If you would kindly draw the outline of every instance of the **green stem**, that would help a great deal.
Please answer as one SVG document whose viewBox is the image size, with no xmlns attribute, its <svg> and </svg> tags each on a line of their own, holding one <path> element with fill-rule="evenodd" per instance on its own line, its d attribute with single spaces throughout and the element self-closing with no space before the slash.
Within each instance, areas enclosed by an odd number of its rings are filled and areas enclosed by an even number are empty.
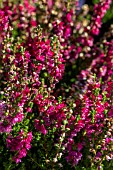
<svg viewBox="0 0 113 170">
<path fill-rule="evenodd" d="M 30 156 L 31 161 L 35 163 L 35 165 L 36 163 L 38 167 L 42 168 L 41 165 L 39 165 L 28 153 L 29 158 Z"/>
</svg>

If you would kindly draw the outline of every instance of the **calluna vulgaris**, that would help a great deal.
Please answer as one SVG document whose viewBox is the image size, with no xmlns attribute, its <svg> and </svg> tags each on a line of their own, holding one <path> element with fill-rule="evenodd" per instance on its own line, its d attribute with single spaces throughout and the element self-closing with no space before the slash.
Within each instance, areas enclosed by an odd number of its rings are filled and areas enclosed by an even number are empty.
<svg viewBox="0 0 113 170">
<path fill-rule="evenodd" d="M 100 170 L 113 168 L 113 23 L 111 23 L 104 29 L 105 24 L 104 20 L 109 9 L 113 9 L 113 4 L 112 0 L 93 0 L 87 4 L 81 5 L 86 1 L 72 0 L 19 0 L 2 0 L 0 3 L 0 134 L 1 138 L 0 143 L 0 169 L 5 170 L 26 170 L 30 169 L 49 170 L 63 169 L 82 170 Z M 113 20 L 113 12 L 111 15 Z"/>
</svg>

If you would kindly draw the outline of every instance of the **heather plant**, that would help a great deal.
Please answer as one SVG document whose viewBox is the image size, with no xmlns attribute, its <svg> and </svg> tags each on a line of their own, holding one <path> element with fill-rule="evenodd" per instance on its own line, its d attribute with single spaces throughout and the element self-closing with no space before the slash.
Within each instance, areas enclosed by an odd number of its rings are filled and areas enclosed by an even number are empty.
<svg viewBox="0 0 113 170">
<path fill-rule="evenodd" d="M 113 168 L 113 25 L 109 22 L 109 28 L 106 30 L 102 29 L 109 19 L 109 12 L 112 8 L 113 4 L 111 0 L 100 0 L 91 2 L 75 0 L 70 1 L 48 0 L 22 0 L 18 1 L 10 0 L 4 0 L 0 2 L 0 138 L 0 168 L 4 170 L 16 170 L 34 169 L 45 170 L 69 169 L 76 170 L 105 170 Z M 110 21 L 113 17 L 111 13 Z"/>
</svg>

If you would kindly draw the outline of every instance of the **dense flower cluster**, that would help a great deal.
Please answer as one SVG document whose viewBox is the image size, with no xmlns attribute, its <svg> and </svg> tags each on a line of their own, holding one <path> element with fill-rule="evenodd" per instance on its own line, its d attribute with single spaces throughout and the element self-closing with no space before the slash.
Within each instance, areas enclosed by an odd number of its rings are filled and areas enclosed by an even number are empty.
<svg viewBox="0 0 113 170">
<path fill-rule="evenodd" d="M 30 166 L 33 169 L 57 169 L 61 168 L 93 169 L 101 169 L 108 162 L 113 161 L 113 40 L 112 36 L 107 37 L 107 30 L 101 38 L 101 29 L 103 25 L 103 18 L 112 4 L 112 0 L 100 0 L 92 6 L 87 4 L 83 1 L 74 0 L 70 1 L 48 0 L 22 0 L 18 2 L 11 0 L 3 0 L 0 5 L 0 95 L 0 135 L 2 139 L 0 143 L 2 158 L 0 162 L 3 169 L 8 167 L 14 170 L 14 166 L 20 169 L 26 169 Z M 110 27 L 110 35 L 112 35 L 112 27 Z"/>
<path fill-rule="evenodd" d="M 32 133 L 30 132 L 25 136 L 27 137 L 24 137 L 24 133 L 25 132 L 21 131 L 18 136 L 14 137 L 10 136 L 8 136 L 6 141 L 8 149 L 9 147 L 11 151 L 16 152 L 17 152 L 15 156 L 13 158 L 14 162 L 15 160 L 17 164 L 18 163 L 21 162 L 21 159 L 26 156 L 27 152 L 27 149 L 28 151 L 31 147 L 31 144 L 30 143 L 32 139 Z"/>
<path fill-rule="evenodd" d="M 102 23 L 102 19 L 106 12 L 109 8 L 110 5 L 112 1 L 110 0 L 103 1 L 103 0 L 102 1 L 94 6 L 94 12 L 95 10 L 94 15 L 92 18 L 91 29 L 91 33 L 94 35 L 98 35 L 99 34 L 99 30 L 101 27 Z"/>
</svg>

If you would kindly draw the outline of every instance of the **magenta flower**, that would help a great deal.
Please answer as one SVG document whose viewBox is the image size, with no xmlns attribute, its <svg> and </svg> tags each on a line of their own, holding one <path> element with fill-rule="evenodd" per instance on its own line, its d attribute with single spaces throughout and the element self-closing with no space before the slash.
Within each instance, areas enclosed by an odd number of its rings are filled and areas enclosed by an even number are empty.
<svg viewBox="0 0 113 170">
<path fill-rule="evenodd" d="M 32 136 L 32 132 L 28 132 L 25 138 L 24 135 L 23 137 L 24 133 L 23 131 L 20 131 L 19 135 L 15 137 L 14 137 L 10 135 L 8 136 L 6 140 L 7 146 L 11 151 L 15 153 L 16 151 L 17 153 L 15 157 L 14 155 L 12 159 L 17 163 L 21 162 L 21 159 L 26 156 L 27 152 L 27 149 L 28 151 L 31 147 Z"/>
<path fill-rule="evenodd" d="M 46 127 L 42 124 L 40 128 L 41 133 L 45 135 L 46 135 L 47 131 L 45 128 Z"/>
<path fill-rule="evenodd" d="M 36 119 L 35 122 L 35 126 L 36 130 L 41 132 L 42 134 L 46 135 L 47 131 L 44 125 L 45 124 L 40 124 L 40 121 Z"/>
</svg>

